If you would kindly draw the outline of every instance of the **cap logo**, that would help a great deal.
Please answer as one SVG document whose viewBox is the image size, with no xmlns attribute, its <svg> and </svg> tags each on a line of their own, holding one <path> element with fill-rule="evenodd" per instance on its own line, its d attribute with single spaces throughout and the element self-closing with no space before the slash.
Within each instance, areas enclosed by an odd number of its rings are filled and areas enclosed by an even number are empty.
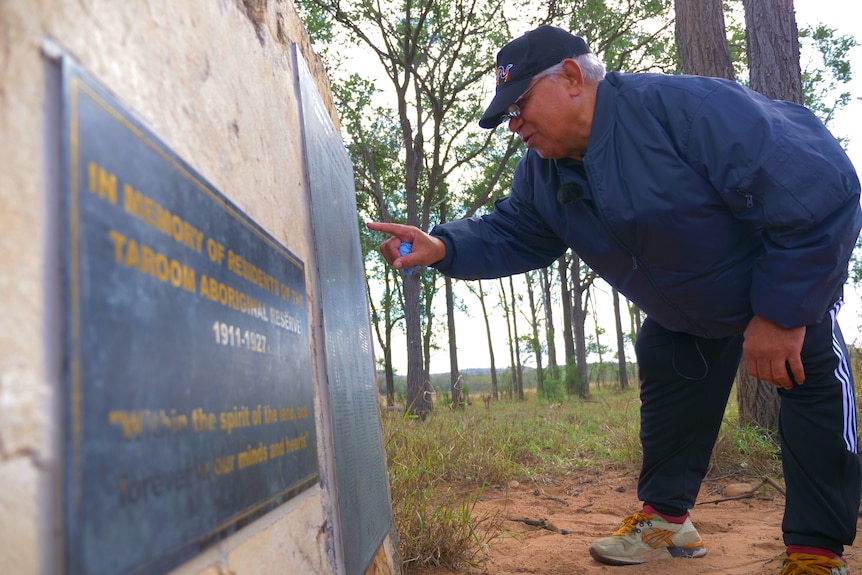
<svg viewBox="0 0 862 575">
<path fill-rule="evenodd" d="M 510 70 L 514 64 L 510 63 L 506 66 L 498 66 L 497 73 L 497 85 L 508 82 L 510 75 Z"/>
</svg>

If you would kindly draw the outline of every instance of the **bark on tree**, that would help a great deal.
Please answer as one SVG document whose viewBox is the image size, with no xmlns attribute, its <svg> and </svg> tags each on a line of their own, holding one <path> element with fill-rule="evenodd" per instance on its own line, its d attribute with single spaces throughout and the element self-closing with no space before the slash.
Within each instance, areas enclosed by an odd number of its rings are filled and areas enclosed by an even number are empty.
<svg viewBox="0 0 862 575">
<path fill-rule="evenodd" d="M 540 397 L 544 396 L 544 372 L 539 334 L 539 321 L 538 310 L 535 302 L 533 272 L 528 272 L 524 274 L 526 282 L 530 311 L 530 325 L 532 333 L 530 340 L 536 363 L 536 385 L 537 395 Z"/>
<path fill-rule="evenodd" d="M 383 319 L 371 322 L 383 355 L 382 361 L 384 374 L 386 393 L 386 406 L 395 406 L 394 372 L 392 361 L 392 334 L 396 320 L 392 314 L 393 307 L 390 303 L 393 291 L 392 289 L 391 274 L 398 273 L 387 266 L 384 270 L 384 300 L 381 306 Z M 380 313 L 374 302 L 374 298 L 370 297 L 370 287 L 367 274 L 366 277 L 366 290 L 369 295 L 368 299 L 371 310 L 372 317 L 378 317 Z"/>
<path fill-rule="evenodd" d="M 514 287 L 512 276 L 509 276 L 509 280 L 511 299 L 511 306 L 512 326 L 514 341 L 515 363 L 515 370 L 513 380 L 516 386 L 517 396 L 519 400 L 524 400 L 523 377 L 519 346 L 519 338 L 517 328 L 517 324 L 516 301 Z"/>
<path fill-rule="evenodd" d="M 427 282 L 423 279 L 426 285 L 422 289 L 422 301 L 423 307 L 420 319 L 423 329 L 423 341 L 422 345 L 423 361 L 423 379 L 425 386 L 433 388 L 430 382 L 430 368 L 431 346 L 435 325 L 433 321 L 433 308 L 437 293 L 436 287 L 427 284 L 434 284 L 434 281 Z"/>
<path fill-rule="evenodd" d="M 631 337 L 633 344 L 636 344 L 640 328 L 642 324 L 640 309 L 632 302 L 628 302 L 628 308 L 631 324 Z"/>
<path fill-rule="evenodd" d="M 461 405 L 461 379 L 458 365 L 457 342 L 455 323 L 454 297 L 452 281 L 450 277 L 446 276 L 444 281 L 445 285 L 445 294 L 447 315 L 448 341 L 450 365 L 450 387 L 451 407 L 456 408 Z M 440 207 L 440 216 L 441 222 L 446 222 L 448 213 L 448 202 L 444 201 Z"/>
<path fill-rule="evenodd" d="M 422 420 L 426 419 L 431 409 L 431 399 L 426 389 L 423 365 L 422 342 L 422 332 L 420 318 L 420 279 L 418 273 L 408 276 L 403 276 L 403 287 L 405 294 L 405 315 L 407 347 L 407 384 L 408 400 L 407 411 L 417 416 Z"/>
<path fill-rule="evenodd" d="M 499 395 L 497 375 L 493 345 L 492 335 L 489 318 L 484 298 L 484 293 L 481 280 L 477 280 L 478 290 L 478 295 L 480 302 L 482 313 L 485 323 L 488 345 L 491 378 L 492 398 L 495 402 L 499 399 Z"/>
<path fill-rule="evenodd" d="M 450 383 L 451 405 L 454 409 L 461 405 L 461 399 L 460 395 L 461 385 L 461 379 L 458 364 L 456 334 L 454 316 L 454 297 L 452 284 L 452 280 L 448 275 L 445 279 L 445 292 L 447 313 L 448 337 L 450 368 Z"/>
<path fill-rule="evenodd" d="M 419 274 L 403 275 L 403 287 L 408 361 L 407 367 L 408 411 L 418 416 L 423 421 L 427 418 L 432 406 L 430 395 L 427 391 L 427 371 L 423 362 L 423 337 L 421 321 L 421 278 Z M 421 124 L 412 129 L 411 119 L 406 102 L 409 84 L 398 88 L 398 112 L 401 125 L 405 127 L 403 142 L 406 156 L 404 168 L 405 195 L 407 211 L 406 224 L 421 227 L 419 198 L 420 182 L 424 152 L 424 139 L 423 128 Z M 405 69 L 410 70 L 415 66 L 415 53 L 405 58 Z M 405 37 L 405 49 L 408 41 Z"/>
<path fill-rule="evenodd" d="M 612 292 L 616 332 L 619 370 L 620 386 L 622 390 L 626 390 L 628 386 L 627 364 L 625 350 L 625 343 L 622 325 L 619 293 L 617 289 L 613 287 Z"/>
<path fill-rule="evenodd" d="M 777 431 L 778 427 L 780 400 L 775 386 L 757 379 L 749 374 L 743 362 L 740 362 L 737 373 L 737 396 L 739 404 L 739 424 L 755 426 Z M 742 401 L 747 406 L 743 409 Z"/>
<path fill-rule="evenodd" d="M 589 308 L 589 301 L 592 300 L 593 304 L 593 315 L 596 346 L 596 353 L 598 354 L 599 362 L 599 373 L 602 374 L 604 364 L 603 362 L 604 348 L 601 343 L 601 336 L 603 331 L 599 324 L 598 320 L 597 305 L 594 303 L 598 300 L 595 296 L 595 285 L 593 285 L 589 293 L 587 303 Z"/>
<path fill-rule="evenodd" d="M 784 100 L 802 104 L 803 100 L 798 33 L 794 9 L 793 0 L 744 0 L 748 62 L 751 88 L 771 99 Z"/>
<path fill-rule="evenodd" d="M 578 393 L 578 381 L 573 330 L 572 309 L 572 291 L 569 286 L 568 273 L 568 264 L 566 255 L 564 254 L 557 261 L 560 279 L 561 295 L 563 314 L 564 343 L 565 363 L 566 393 L 570 395 L 574 395 Z"/>
<path fill-rule="evenodd" d="M 540 275 L 541 279 L 544 306 L 545 310 L 547 351 L 549 364 L 549 375 L 554 381 L 559 381 L 559 367 L 557 363 L 555 340 L 555 331 L 551 290 L 551 284 L 549 276 L 549 268 L 543 268 Z"/>
<path fill-rule="evenodd" d="M 384 332 L 383 340 L 385 344 L 381 346 L 384 352 L 383 356 L 386 388 L 386 398 L 387 406 L 395 406 L 394 370 L 392 364 L 392 333 L 394 325 L 391 316 L 391 306 L 385 306 Z"/>
<path fill-rule="evenodd" d="M 675 32 L 677 43 L 685 74 L 734 79 L 735 76 L 725 30 L 722 0 L 674 0 L 675 18 Z"/>
<path fill-rule="evenodd" d="M 747 371 L 744 361 L 741 361 L 737 372 L 736 389 L 740 423 L 746 425 L 753 425 L 776 431 L 778 430 L 778 419 L 780 407 L 780 399 L 777 392 L 777 388 L 771 384 L 755 378 Z"/>
<path fill-rule="evenodd" d="M 510 357 L 510 387 L 508 393 L 510 400 L 517 386 L 517 381 L 515 365 L 515 343 L 513 339 L 509 307 L 503 280 L 499 279 L 500 301 L 503 306 L 507 329 L 508 342 Z"/>
<path fill-rule="evenodd" d="M 586 314 L 583 303 L 583 295 L 589 288 L 591 282 L 582 282 L 580 275 L 580 259 L 578 255 L 573 253 L 571 264 L 572 287 L 572 320 L 574 331 L 579 384 L 578 389 L 578 396 L 585 399 L 589 396 L 589 383 L 587 369 L 586 341 L 585 326 Z"/>
</svg>

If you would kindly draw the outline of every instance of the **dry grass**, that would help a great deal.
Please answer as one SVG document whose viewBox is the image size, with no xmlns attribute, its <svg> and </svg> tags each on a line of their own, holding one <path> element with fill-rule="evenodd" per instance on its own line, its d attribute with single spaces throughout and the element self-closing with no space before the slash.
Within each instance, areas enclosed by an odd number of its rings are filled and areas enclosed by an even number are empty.
<svg viewBox="0 0 862 575">
<path fill-rule="evenodd" d="M 424 567 L 439 566 L 458 571 L 480 564 L 488 544 L 503 535 L 502 524 L 498 517 L 473 513 L 483 488 L 501 486 L 513 480 L 525 483 L 603 469 L 610 465 L 638 469 L 641 457 L 638 390 L 594 388 L 589 402 L 571 398 L 552 404 L 529 393 L 523 402 L 505 400 L 491 403 L 488 409 L 479 401 L 461 411 L 438 406 L 424 423 L 387 409 L 381 412 L 393 503 L 393 517 L 399 537 L 400 553 L 406 572 L 414 572 Z M 780 453 L 775 436 L 765 430 L 738 426 L 735 396 L 733 392 L 714 451 L 708 478 L 735 476 L 741 480 L 766 477 L 781 478 Z"/>
<path fill-rule="evenodd" d="M 641 457 L 637 436 L 639 403 L 636 393 L 612 391 L 598 394 L 589 402 L 546 403 L 531 396 L 524 402 L 499 401 L 486 410 L 480 403 L 461 411 L 438 407 L 424 423 L 394 411 L 382 410 L 383 427 L 393 503 L 393 515 L 399 538 L 400 555 L 407 570 L 440 565 L 455 570 L 479 563 L 487 544 L 502 533 L 498 517 L 474 514 L 474 504 L 485 486 L 501 486 L 514 479 L 524 483 L 550 475 L 561 475 L 614 462 L 625 463 Z"/>
</svg>

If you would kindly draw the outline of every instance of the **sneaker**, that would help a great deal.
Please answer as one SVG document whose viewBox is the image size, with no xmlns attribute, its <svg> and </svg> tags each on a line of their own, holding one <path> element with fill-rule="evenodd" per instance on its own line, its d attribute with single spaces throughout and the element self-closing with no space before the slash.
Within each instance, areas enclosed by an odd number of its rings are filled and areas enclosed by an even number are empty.
<svg viewBox="0 0 862 575">
<path fill-rule="evenodd" d="M 839 558 L 832 559 L 824 556 L 801 553 L 794 553 L 789 555 L 785 554 L 781 555 L 782 564 L 782 568 L 778 575 L 845 575 L 849 574 L 849 567 L 843 559 Z"/>
<path fill-rule="evenodd" d="M 641 512 L 627 517 L 613 536 L 600 539 L 593 543 L 590 549 L 590 554 L 596 561 L 612 565 L 632 565 L 656 560 L 674 558 L 695 558 L 704 556 L 706 552 L 703 541 L 688 517 L 683 524 L 670 523 L 658 515 L 648 515 Z"/>
</svg>

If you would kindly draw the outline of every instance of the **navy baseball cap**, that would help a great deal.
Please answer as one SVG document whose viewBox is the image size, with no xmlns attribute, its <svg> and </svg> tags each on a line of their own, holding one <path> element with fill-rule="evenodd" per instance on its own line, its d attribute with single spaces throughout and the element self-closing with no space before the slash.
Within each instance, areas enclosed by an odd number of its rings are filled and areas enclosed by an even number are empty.
<svg viewBox="0 0 862 575">
<path fill-rule="evenodd" d="M 545 25 L 527 32 L 522 36 L 506 44 L 497 54 L 496 85 L 496 94 L 479 122 L 480 127 L 491 129 L 501 124 L 501 117 L 506 111 L 524 92 L 535 75 L 559 63 L 564 59 L 588 53 L 590 49 L 584 39 L 557 27 Z"/>
</svg>

